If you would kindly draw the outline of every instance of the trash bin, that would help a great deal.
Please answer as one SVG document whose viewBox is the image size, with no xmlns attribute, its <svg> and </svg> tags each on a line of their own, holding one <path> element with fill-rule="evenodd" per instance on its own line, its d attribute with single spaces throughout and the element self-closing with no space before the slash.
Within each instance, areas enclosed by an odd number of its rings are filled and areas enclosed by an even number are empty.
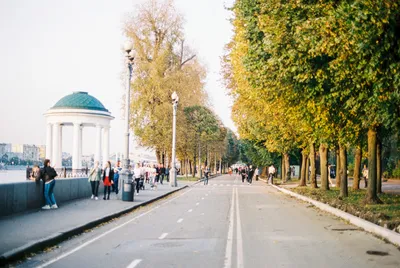
<svg viewBox="0 0 400 268">
<path fill-rule="evenodd" d="M 133 181 L 123 180 L 122 187 L 122 201 L 128 201 L 133 202 L 134 200 L 134 191 L 135 187 L 134 186 L 135 182 Z"/>
</svg>

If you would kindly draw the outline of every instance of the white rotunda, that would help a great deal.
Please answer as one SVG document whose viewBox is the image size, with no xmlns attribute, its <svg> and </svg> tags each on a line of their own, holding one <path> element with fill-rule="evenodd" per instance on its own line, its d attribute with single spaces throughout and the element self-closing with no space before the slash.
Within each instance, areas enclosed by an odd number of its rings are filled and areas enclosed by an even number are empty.
<svg viewBox="0 0 400 268">
<path fill-rule="evenodd" d="M 114 118 L 99 100 L 85 92 L 77 91 L 60 99 L 56 104 L 45 113 L 47 126 L 46 141 L 46 158 L 50 159 L 52 163 L 58 170 L 62 168 L 62 129 L 66 126 L 73 126 L 73 140 L 72 167 L 73 173 L 77 172 L 82 169 L 82 132 L 84 127 L 96 127 L 96 133 L 94 161 L 98 161 L 104 163 L 109 160 L 109 139 L 110 123 Z"/>
</svg>

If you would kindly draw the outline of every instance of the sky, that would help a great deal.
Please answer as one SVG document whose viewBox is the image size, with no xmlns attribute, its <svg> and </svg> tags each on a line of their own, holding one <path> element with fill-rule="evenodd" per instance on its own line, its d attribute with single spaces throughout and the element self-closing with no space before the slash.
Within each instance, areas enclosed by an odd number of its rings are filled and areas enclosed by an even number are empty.
<svg viewBox="0 0 400 268">
<path fill-rule="evenodd" d="M 61 98 L 75 91 L 86 91 L 101 101 L 115 118 L 111 123 L 110 138 L 110 152 L 122 152 L 124 144 L 123 136 L 124 130 L 123 124 L 122 97 L 126 89 L 121 77 L 124 72 L 124 56 L 121 48 L 125 40 L 122 29 L 124 20 L 137 9 L 137 5 L 146 0 L 73 0 L 65 1 L 43 0 L 0 0 L 0 89 L 0 143 L 45 144 L 46 124 L 43 114 Z M 185 19 L 184 30 L 187 42 L 197 53 L 198 57 L 207 70 L 206 89 L 215 112 L 227 127 L 236 130 L 231 118 L 231 99 L 227 95 L 222 81 L 220 60 L 224 52 L 224 46 L 229 42 L 232 35 L 232 28 L 229 20 L 231 13 L 225 9 L 233 4 L 233 0 L 175 0 L 175 6 Z M 83 154 L 90 154 L 94 152 L 95 128 L 84 128 L 83 137 Z M 72 127 L 63 127 L 63 152 L 72 152 Z"/>
</svg>

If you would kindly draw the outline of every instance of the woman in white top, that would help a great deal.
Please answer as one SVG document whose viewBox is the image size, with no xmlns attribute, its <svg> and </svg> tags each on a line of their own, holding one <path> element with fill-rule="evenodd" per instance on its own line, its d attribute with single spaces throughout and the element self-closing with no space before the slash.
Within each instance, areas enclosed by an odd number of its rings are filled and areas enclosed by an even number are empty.
<svg viewBox="0 0 400 268">
<path fill-rule="evenodd" d="M 109 200 L 110 198 L 111 185 L 113 184 L 114 171 L 113 170 L 111 167 L 111 165 L 110 161 L 108 161 L 105 168 L 103 172 L 103 177 L 104 191 L 104 195 L 103 200 Z M 106 197 L 106 193 L 108 193 L 107 199 Z"/>
</svg>

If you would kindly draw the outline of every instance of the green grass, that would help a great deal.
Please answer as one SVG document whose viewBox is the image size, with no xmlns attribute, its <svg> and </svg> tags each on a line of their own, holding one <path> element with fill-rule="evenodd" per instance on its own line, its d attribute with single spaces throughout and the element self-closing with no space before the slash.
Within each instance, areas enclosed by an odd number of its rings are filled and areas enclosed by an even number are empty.
<svg viewBox="0 0 400 268">
<path fill-rule="evenodd" d="M 400 195 L 388 194 L 379 194 L 379 198 L 383 201 L 383 204 L 376 204 L 370 205 L 365 203 L 366 189 L 356 190 L 349 188 L 349 195 L 347 198 L 339 199 L 339 189 L 334 189 L 327 191 L 323 191 L 319 189 L 314 189 L 307 187 L 296 187 L 291 191 L 304 195 L 321 202 L 325 203 L 359 217 L 388 228 L 392 230 L 399 226 L 400 226 Z"/>
<path fill-rule="evenodd" d="M 185 177 L 177 177 L 177 180 L 180 181 L 197 181 L 200 179 L 196 177 L 187 176 L 189 177 L 183 176 Z"/>
</svg>

